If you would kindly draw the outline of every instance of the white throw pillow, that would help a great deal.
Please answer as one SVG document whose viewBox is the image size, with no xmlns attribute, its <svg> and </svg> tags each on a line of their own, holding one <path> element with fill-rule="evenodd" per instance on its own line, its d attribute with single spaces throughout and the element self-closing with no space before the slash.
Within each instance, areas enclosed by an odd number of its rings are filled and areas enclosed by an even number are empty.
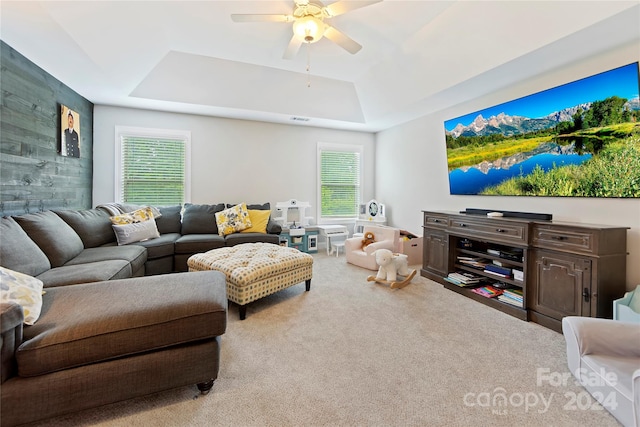
<svg viewBox="0 0 640 427">
<path fill-rule="evenodd" d="M 40 280 L 31 276 L 2 267 L 0 267 L 0 300 L 3 302 L 13 302 L 18 304 L 22 307 L 24 315 L 24 323 L 28 325 L 32 325 L 36 322 L 40 315 L 42 304 L 43 282 Z"/>
<path fill-rule="evenodd" d="M 159 237 L 159 234 L 155 220 L 152 218 L 149 220 L 129 224 L 117 225 L 111 225 L 116 235 L 118 245 L 124 245 Z"/>
</svg>

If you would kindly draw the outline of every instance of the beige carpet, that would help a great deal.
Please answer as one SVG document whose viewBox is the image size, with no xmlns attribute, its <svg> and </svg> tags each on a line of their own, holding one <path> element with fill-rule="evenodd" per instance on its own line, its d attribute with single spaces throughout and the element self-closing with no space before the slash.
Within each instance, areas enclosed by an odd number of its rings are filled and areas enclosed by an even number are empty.
<svg viewBox="0 0 640 427">
<path fill-rule="evenodd" d="M 562 387 L 545 380 L 537 381 L 538 369 L 556 375 L 567 372 L 563 336 L 541 326 L 516 319 L 445 289 L 440 285 L 418 276 L 405 289 L 395 290 L 365 281 L 369 271 L 346 264 L 344 257 L 336 258 L 320 253 L 314 256 L 314 275 L 310 292 L 304 292 L 304 283 L 249 305 L 246 321 L 238 321 L 236 305 L 230 307 L 228 330 L 223 338 L 220 374 L 209 396 L 199 396 L 195 385 L 51 420 L 38 425 L 58 426 L 421 426 L 617 426 L 616 420 L 571 379 Z"/>
</svg>

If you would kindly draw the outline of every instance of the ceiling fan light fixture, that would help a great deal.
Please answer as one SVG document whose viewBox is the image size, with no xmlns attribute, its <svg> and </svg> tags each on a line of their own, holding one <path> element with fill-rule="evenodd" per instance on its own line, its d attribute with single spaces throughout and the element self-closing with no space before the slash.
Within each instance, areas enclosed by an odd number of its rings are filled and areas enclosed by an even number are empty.
<svg viewBox="0 0 640 427">
<path fill-rule="evenodd" d="M 302 38 L 305 42 L 314 43 L 321 39 L 324 33 L 325 26 L 322 20 L 312 15 L 306 15 L 298 19 L 297 18 L 293 24 L 293 31 L 298 37 Z"/>
</svg>

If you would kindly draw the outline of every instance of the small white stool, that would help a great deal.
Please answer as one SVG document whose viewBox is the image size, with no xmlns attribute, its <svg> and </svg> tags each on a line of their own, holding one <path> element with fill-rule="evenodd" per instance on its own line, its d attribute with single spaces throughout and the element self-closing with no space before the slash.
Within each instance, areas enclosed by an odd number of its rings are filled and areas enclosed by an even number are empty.
<svg viewBox="0 0 640 427">
<path fill-rule="evenodd" d="M 343 241 L 339 241 L 331 244 L 332 248 L 332 252 L 335 248 L 336 256 L 337 258 L 339 255 L 339 249 L 344 247 L 345 246 L 345 242 Z M 344 250 L 343 248 L 343 252 L 344 252 Z"/>
</svg>

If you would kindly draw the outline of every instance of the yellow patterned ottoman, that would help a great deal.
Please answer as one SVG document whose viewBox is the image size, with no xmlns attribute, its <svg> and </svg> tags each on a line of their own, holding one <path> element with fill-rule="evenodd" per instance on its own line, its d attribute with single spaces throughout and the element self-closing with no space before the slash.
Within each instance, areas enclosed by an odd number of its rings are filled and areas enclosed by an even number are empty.
<svg viewBox="0 0 640 427">
<path fill-rule="evenodd" d="M 187 263 L 190 271 L 216 270 L 225 273 L 227 280 L 228 299 L 239 305 L 240 320 L 246 318 L 246 304 L 291 286 L 306 281 L 306 291 L 309 291 L 312 277 L 313 259 L 311 255 L 301 252 L 296 249 L 268 243 L 246 243 L 228 247 L 214 249 L 204 253 L 195 254 L 189 258 Z"/>
</svg>

